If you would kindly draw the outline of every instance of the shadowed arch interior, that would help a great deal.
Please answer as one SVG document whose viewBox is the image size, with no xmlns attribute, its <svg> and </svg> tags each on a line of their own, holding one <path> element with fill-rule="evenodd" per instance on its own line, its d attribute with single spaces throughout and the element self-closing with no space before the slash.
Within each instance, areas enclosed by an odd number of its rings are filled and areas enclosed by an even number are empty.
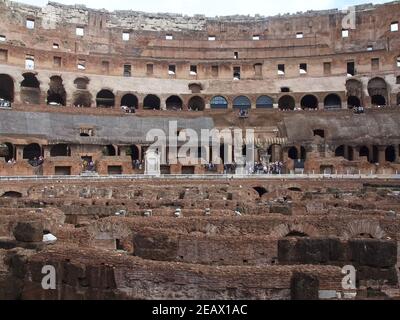
<svg viewBox="0 0 400 320">
<path fill-rule="evenodd" d="M 161 103 L 160 98 L 154 95 L 149 95 L 145 97 L 144 101 L 143 108 L 149 110 L 160 110 L 160 105 Z"/>
<path fill-rule="evenodd" d="M 295 101 L 293 97 L 288 95 L 287 95 L 280 98 L 278 103 L 279 109 L 284 110 L 294 110 L 295 108 Z"/>
<path fill-rule="evenodd" d="M 12 78 L 9 75 L 5 74 L 0 74 L 0 98 L 6 100 L 10 102 L 13 102 L 14 100 L 14 82 Z"/>
</svg>

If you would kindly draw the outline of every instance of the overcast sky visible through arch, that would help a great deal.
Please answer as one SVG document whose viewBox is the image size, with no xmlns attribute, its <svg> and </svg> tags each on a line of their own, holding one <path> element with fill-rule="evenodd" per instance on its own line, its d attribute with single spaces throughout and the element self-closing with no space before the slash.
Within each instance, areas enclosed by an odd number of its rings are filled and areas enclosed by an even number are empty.
<svg viewBox="0 0 400 320">
<path fill-rule="evenodd" d="M 296 0 L 218 0 L 111 0 L 58 0 L 57 2 L 65 4 L 83 4 L 90 8 L 95 8 L 99 9 L 104 8 L 108 10 L 127 10 L 131 9 L 137 11 L 156 12 L 180 13 L 189 15 L 198 14 L 203 14 L 210 16 L 238 14 L 251 15 L 258 14 L 266 16 L 275 15 L 281 13 L 294 13 L 300 11 L 330 9 L 338 8 L 339 9 L 344 9 L 356 4 L 371 3 L 381 3 L 388 2 L 388 0 L 306 0 L 302 1 Z M 19 0 L 19 2 L 40 6 L 45 6 L 49 0 Z"/>
</svg>

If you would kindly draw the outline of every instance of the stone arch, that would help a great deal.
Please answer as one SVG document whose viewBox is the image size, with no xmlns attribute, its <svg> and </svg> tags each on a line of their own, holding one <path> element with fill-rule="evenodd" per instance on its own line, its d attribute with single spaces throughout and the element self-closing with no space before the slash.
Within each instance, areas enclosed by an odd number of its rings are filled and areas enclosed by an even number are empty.
<svg viewBox="0 0 400 320">
<path fill-rule="evenodd" d="M 136 160 L 140 160 L 140 154 L 138 146 L 134 145 L 133 145 L 129 147 L 128 146 L 127 155 L 131 157 L 132 161 Z"/>
<path fill-rule="evenodd" d="M 158 96 L 150 94 L 151 95 L 147 95 L 144 99 L 143 106 L 144 109 L 149 110 L 160 110 L 161 102 L 160 98 Z"/>
<path fill-rule="evenodd" d="M 0 74 L 0 99 L 3 99 L 7 101 L 12 102 L 14 101 L 14 81 L 12 77 L 7 74 Z"/>
<path fill-rule="evenodd" d="M 368 82 L 368 91 L 369 95 L 371 98 L 371 104 L 374 105 L 386 105 L 388 96 L 388 92 L 387 85 L 386 81 L 382 78 L 378 77 L 375 77 Z"/>
<path fill-rule="evenodd" d="M 385 161 L 389 162 L 393 162 L 392 163 L 396 161 L 396 151 L 395 146 L 388 146 L 385 151 Z"/>
<path fill-rule="evenodd" d="M 305 95 L 301 100 L 301 105 L 302 109 L 318 109 L 318 103 L 319 105 L 318 99 L 316 96 L 312 95 L 308 94 L 310 95 Z"/>
<path fill-rule="evenodd" d="M 182 110 L 183 106 L 183 103 L 181 98 L 175 95 L 174 95 L 167 98 L 166 103 L 166 109 L 169 110 L 175 111 Z"/>
<path fill-rule="evenodd" d="M 324 108 L 329 110 L 330 109 L 341 109 L 342 104 L 341 99 L 338 94 L 330 94 L 326 96 L 324 100 Z"/>
<path fill-rule="evenodd" d="M 382 239 L 387 236 L 382 229 L 378 221 L 362 220 L 355 220 L 357 221 L 352 221 L 348 224 L 346 229 L 344 233 L 343 232 L 343 237 L 347 239 L 356 238 L 361 237 L 359 236 L 365 237 L 365 235 L 369 235 L 372 239 Z"/>
<path fill-rule="evenodd" d="M 83 107 L 87 108 L 91 107 L 92 101 L 92 95 L 89 91 L 85 90 L 78 90 L 74 92 L 73 97 L 73 105 L 77 107 Z"/>
<path fill-rule="evenodd" d="M 205 100 L 198 96 L 193 96 L 189 101 L 188 106 L 189 110 L 196 111 L 204 111 L 205 107 Z"/>
<path fill-rule="evenodd" d="M 106 145 L 108 146 L 104 146 L 103 151 L 103 155 L 106 156 L 116 156 L 117 154 L 116 148 L 112 145 Z"/>
<path fill-rule="evenodd" d="M 26 104 L 40 104 L 40 98 L 41 94 L 40 87 L 40 83 L 36 77 L 37 76 L 33 73 L 29 73 L 29 72 L 23 74 L 24 79 L 21 83 L 21 90 L 20 94 L 21 98 L 21 101 Z"/>
<path fill-rule="evenodd" d="M 258 193 L 258 194 L 260 198 L 264 195 L 268 193 L 268 190 L 266 188 L 259 186 L 255 187 L 252 188 Z"/>
<path fill-rule="evenodd" d="M 360 101 L 362 100 L 363 92 L 363 86 L 362 82 L 356 79 L 350 79 L 346 81 L 346 87 L 347 97 L 351 97 L 352 96 L 357 97 Z"/>
<path fill-rule="evenodd" d="M 347 104 L 349 109 L 354 109 L 352 108 L 357 107 L 361 106 L 361 101 L 358 97 L 354 96 L 349 96 L 347 100 Z"/>
<path fill-rule="evenodd" d="M 288 153 L 288 157 L 293 160 L 298 160 L 299 158 L 299 156 L 298 151 L 296 147 L 291 147 L 290 149 L 289 147 Z"/>
<path fill-rule="evenodd" d="M 0 143 L 0 157 L 2 157 L 6 160 L 4 161 L 7 162 L 12 159 L 14 158 L 15 160 L 15 146 L 12 144 L 8 142 L 4 142 L 6 143 Z"/>
<path fill-rule="evenodd" d="M 23 159 L 32 160 L 35 158 L 39 158 L 42 154 L 42 150 L 40 145 L 36 143 L 33 143 L 28 145 L 23 148 Z"/>
<path fill-rule="evenodd" d="M 66 91 L 64 87 L 62 78 L 59 76 L 52 76 L 50 79 L 49 89 L 47 93 L 47 104 L 58 104 L 64 106 L 66 105 Z"/>
<path fill-rule="evenodd" d="M 284 110 L 294 110 L 295 108 L 295 100 L 292 96 L 288 95 L 285 95 L 280 98 L 278 102 L 279 109 Z"/>
<path fill-rule="evenodd" d="M 128 93 L 129 94 L 125 94 L 121 99 L 121 106 L 123 106 L 127 107 L 131 110 L 139 109 L 138 108 L 138 99 L 135 95 Z"/>
<path fill-rule="evenodd" d="M 96 96 L 96 106 L 98 107 L 107 108 L 111 108 L 115 106 L 115 96 L 112 91 L 107 89 L 102 89 L 104 90 L 99 91 Z"/>
<path fill-rule="evenodd" d="M 315 237 L 319 236 L 319 232 L 317 228 L 309 224 L 282 224 L 277 226 L 271 231 L 270 236 L 272 237 L 283 238 L 291 235 L 292 234 L 296 233 L 304 235 L 308 237 Z"/>
<path fill-rule="evenodd" d="M 22 193 L 15 191 L 8 191 L 4 192 L 1 196 L 1 198 L 22 198 Z"/>
<path fill-rule="evenodd" d="M 74 80 L 74 83 L 77 89 L 80 90 L 86 90 L 88 89 L 88 85 L 90 80 L 86 77 L 79 77 Z"/>
<path fill-rule="evenodd" d="M 273 100 L 271 97 L 265 95 L 257 98 L 256 103 L 256 108 L 273 108 L 274 101 Z"/>
<path fill-rule="evenodd" d="M 245 96 L 237 96 L 233 101 L 233 108 L 238 109 L 250 109 L 251 107 L 251 102 L 249 98 Z"/>
<path fill-rule="evenodd" d="M 68 144 L 57 144 L 53 146 L 52 146 L 50 150 L 50 156 L 53 157 L 67 157 L 71 156 L 71 152 L 70 148 Z"/>
<path fill-rule="evenodd" d="M 226 98 L 222 96 L 215 96 L 211 99 L 210 104 L 211 109 L 227 109 L 228 107 L 228 102 Z"/>
</svg>

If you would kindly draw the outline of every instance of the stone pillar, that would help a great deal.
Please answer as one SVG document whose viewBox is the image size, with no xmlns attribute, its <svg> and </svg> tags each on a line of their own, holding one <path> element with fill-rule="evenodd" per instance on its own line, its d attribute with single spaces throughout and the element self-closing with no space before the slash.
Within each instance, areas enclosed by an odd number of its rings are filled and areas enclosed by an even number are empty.
<svg viewBox="0 0 400 320">
<path fill-rule="evenodd" d="M 349 146 L 344 146 L 344 157 L 345 159 L 349 159 Z"/>
<path fill-rule="evenodd" d="M 42 148 L 43 152 L 42 150 L 44 158 L 49 158 L 50 156 L 50 148 L 51 150 L 50 146 L 43 146 Z"/>
<path fill-rule="evenodd" d="M 369 160 L 372 164 L 374 157 L 374 149 L 373 145 L 369 145 L 371 146 L 368 146 L 369 152 Z"/>
<path fill-rule="evenodd" d="M 25 146 L 20 145 L 16 146 L 16 152 L 15 156 L 16 156 L 15 160 L 19 160 L 17 161 L 23 160 L 23 151 L 24 147 Z"/>
<path fill-rule="evenodd" d="M 378 163 L 380 164 L 384 164 L 385 162 L 386 147 L 384 146 L 379 146 L 378 149 Z"/>
<path fill-rule="evenodd" d="M 360 154 L 360 148 L 358 147 L 354 147 L 353 150 L 353 160 L 355 161 L 359 161 L 360 159 L 359 152 Z"/>
</svg>

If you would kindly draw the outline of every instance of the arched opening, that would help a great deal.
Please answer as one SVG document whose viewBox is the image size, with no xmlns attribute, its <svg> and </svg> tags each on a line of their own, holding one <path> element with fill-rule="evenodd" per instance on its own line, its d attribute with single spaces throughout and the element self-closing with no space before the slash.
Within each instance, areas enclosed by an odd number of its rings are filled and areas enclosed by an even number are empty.
<svg viewBox="0 0 400 320">
<path fill-rule="evenodd" d="M 360 100 L 363 95 L 363 87 L 362 83 L 358 80 L 354 79 L 351 79 L 346 82 L 346 88 L 348 100 L 348 108 L 352 109 L 352 108 L 361 106 Z"/>
<path fill-rule="evenodd" d="M 313 95 L 307 95 L 303 97 L 301 101 L 301 105 L 302 109 L 318 109 L 318 99 Z"/>
<path fill-rule="evenodd" d="M 14 191 L 8 191 L 4 193 L 3 193 L 1 197 L 4 198 L 22 198 L 22 193 Z"/>
<path fill-rule="evenodd" d="M 340 145 L 342 146 L 337 147 L 335 151 L 335 157 L 342 157 L 346 159 L 347 160 L 352 161 L 354 157 L 353 149 L 354 148 L 343 145 Z"/>
<path fill-rule="evenodd" d="M 219 156 L 221 160 L 221 164 L 225 164 L 227 160 L 227 149 L 228 149 L 226 145 L 221 143 L 220 148 Z"/>
<path fill-rule="evenodd" d="M 52 146 L 50 150 L 50 156 L 53 157 L 67 157 L 71 156 L 71 151 L 69 145 L 65 144 L 59 144 Z"/>
<path fill-rule="evenodd" d="M 291 147 L 288 151 L 288 157 L 293 160 L 298 160 L 299 158 L 298 151 L 296 147 Z"/>
<path fill-rule="evenodd" d="M 370 155 L 369 148 L 366 146 L 362 146 L 360 149 L 359 153 L 359 157 L 366 157 L 370 162 Z"/>
<path fill-rule="evenodd" d="M 2 99 L 9 102 L 13 102 L 14 100 L 14 82 L 12 78 L 8 75 L 6 74 L 0 74 L 0 99 Z"/>
<path fill-rule="evenodd" d="M 257 99 L 256 104 L 256 108 L 273 108 L 273 99 L 268 96 L 261 96 Z"/>
<path fill-rule="evenodd" d="M 342 145 L 338 147 L 337 147 L 335 151 L 335 157 L 345 157 L 345 147 L 346 146 Z"/>
<path fill-rule="evenodd" d="M 196 111 L 203 111 L 205 108 L 205 104 L 204 99 L 198 96 L 197 96 L 190 98 L 188 106 L 189 110 Z"/>
<path fill-rule="evenodd" d="M 116 156 L 117 152 L 116 154 L 116 148 L 112 145 L 108 145 L 103 148 L 103 155 L 105 156 L 109 156 L 111 157 Z"/>
<path fill-rule="evenodd" d="M 328 110 L 337 109 L 341 109 L 341 100 L 339 96 L 335 94 L 330 94 L 325 98 L 324 103 L 324 108 Z"/>
<path fill-rule="evenodd" d="M 144 102 L 143 108 L 147 110 L 160 110 L 160 102 L 161 104 L 160 98 L 154 95 L 149 95 L 145 97 Z"/>
<path fill-rule="evenodd" d="M 358 97 L 354 96 L 349 96 L 347 102 L 348 108 L 351 109 L 352 109 L 356 107 L 360 107 L 361 105 L 360 99 Z"/>
<path fill-rule="evenodd" d="M 292 238 L 297 237 L 295 238 L 309 237 L 309 235 L 305 233 L 299 231 L 293 230 L 294 231 L 290 231 L 285 237 L 289 238 L 290 237 L 294 237 Z"/>
<path fill-rule="evenodd" d="M 75 91 L 73 95 L 73 105 L 76 107 L 83 107 L 87 108 L 91 107 L 92 100 L 92 96 L 90 92 L 85 90 L 77 90 L 79 91 Z"/>
<path fill-rule="evenodd" d="M 80 77 L 82 78 L 76 78 L 74 81 L 74 83 L 77 89 L 82 90 L 87 90 L 88 85 L 89 83 L 89 79 L 85 77 Z"/>
<path fill-rule="evenodd" d="M 400 106 L 400 93 L 398 93 L 397 96 L 397 106 Z"/>
<path fill-rule="evenodd" d="M 211 99 L 210 104 L 211 109 L 226 109 L 228 108 L 228 104 L 227 100 L 224 97 L 220 96 L 216 96 Z"/>
<path fill-rule="evenodd" d="M 265 194 L 269 193 L 268 192 L 264 187 L 254 187 L 253 189 L 258 193 L 260 198 Z"/>
<path fill-rule="evenodd" d="M 182 100 L 177 96 L 170 96 L 166 101 L 166 106 L 167 110 L 176 111 L 182 110 L 183 104 Z"/>
<path fill-rule="evenodd" d="M 251 107 L 251 101 L 245 96 L 240 96 L 236 98 L 235 98 L 233 102 L 233 108 L 238 109 L 244 110 L 246 109 L 250 109 Z"/>
<path fill-rule="evenodd" d="M 50 78 L 50 82 L 49 89 L 47 93 L 47 104 L 50 105 L 60 105 L 65 106 L 66 104 L 66 92 L 64 87 L 62 78 L 59 76 L 54 76 Z"/>
<path fill-rule="evenodd" d="M 371 104 L 374 105 L 382 105 L 382 106 L 386 105 L 386 103 L 388 95 L 387 85 L 385 80 L 381 78 L 377 77 L 372 79 L 371 79 L 368 84 L 368 91 L 369 95 L 371 98 Z"/>
<path fill-rule="evenodd" d="M 104 108 L 111 108 L 115 106 L 115 97 L 111 90 L 102 90 L 97 94 L 96 99 L 96 103 L 97 107 Z"/>
<path fill-rule="evenodd" d="M 394 146 L 388 146 L 385 151 L 385 160 L 388 162 L 392 162 L 392 163 L 396 161 L 396 151 Z"/>
<path fill-rule="evenodd" d="M 129 147 L 127 151 L 127 156 L 130 156 L 132 160 L 132 161 L 139 160 L 140 160 L 140 155 L 139 148 L 135 145 L 133 145 Z"/>
<path fill-rule="evenodd" d="M 267 153 L 268 154 L 270 158 L 270 162 L 273 162 L 282 161 L 282 146 L 277 144 L 273 144 L 268 148 Z"/>
<path fill-rule="evenodd" d="M 386 105 L 386 101 L 385 97 L 384 97 L 381 95 L 375 95 L 371 97 L 371 104 L 374 106 L 384 106 Z"/>
<path fill-rule="evenodd" d="M 291 96 L 288 95 L 281 97 L 278 102 L 279 109 L 284 110 L 294 110 L 295 108 L 295 101 L 293 97 Z"/>
<path fill-rule="evenodd" d="M 39 144 L 33 143 L 34 144 L 30 144 L 24 147 L 23 152 L 23 159 L 31 160 L 38 159 L 41 155 L 42 153 L 41 148 Z"/>
<path fill-rule="evenodd" d="M 21 90 L 20 94 L 22 102 L 26 104 L 40 104 L 40 94 L 41 96 L 40 88 L 40 84 L 35 74 L 31 73 L 26 73 L 24 74 L 23 75 L 24 79 L 21 83 Z"/>
<path fill-rule="evenodd" d="M 4 161 L 7 162 L 10 160 L 15 159 L 15 148 L 11 143 L 5 142 L 7 143 L 1 143 L 0 146 L 0 157 L 2 157 L 6 160 Z"/>
<path fill-rule="evenodd" d="M 125 107 L 132 111 L 135 111 L 135 109 L 138 109 L 138 99 L 135 95 L 131 94 L 127 94 L 123 96 L 121 100 L 121 107 Z"/>
</svg>

